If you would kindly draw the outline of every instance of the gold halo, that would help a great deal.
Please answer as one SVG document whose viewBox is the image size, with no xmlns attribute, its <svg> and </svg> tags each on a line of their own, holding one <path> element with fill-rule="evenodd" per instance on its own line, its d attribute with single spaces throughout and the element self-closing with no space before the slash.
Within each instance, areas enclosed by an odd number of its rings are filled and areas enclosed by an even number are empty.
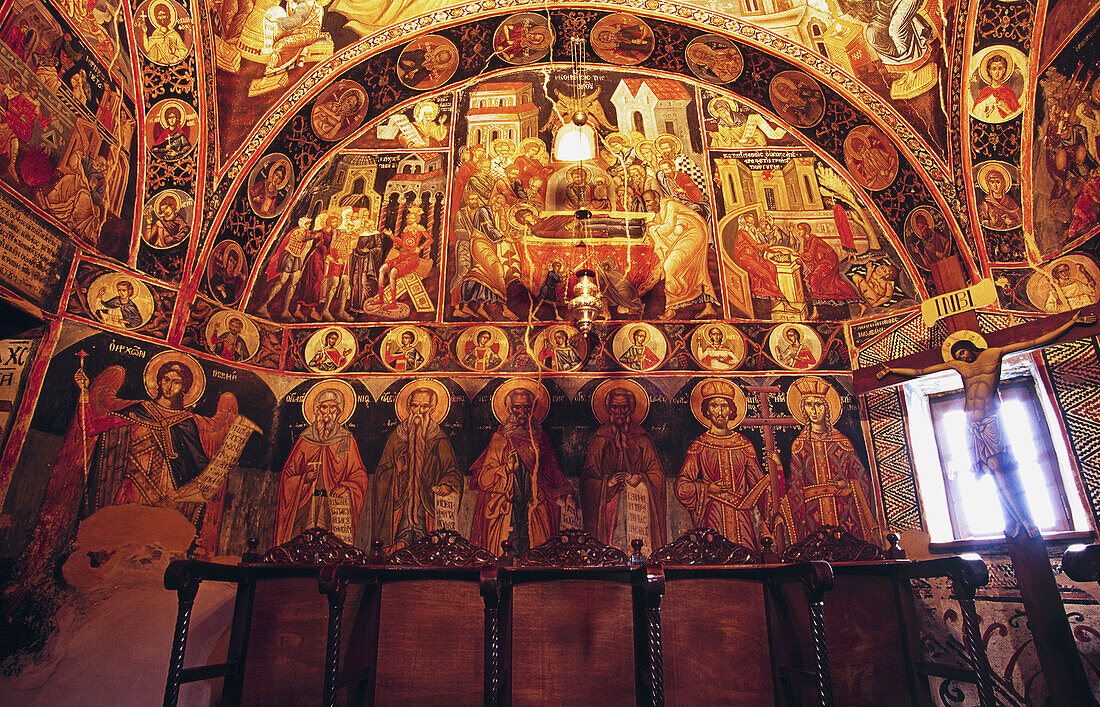
<svg viewBox="0 0 1100 707">
<path fill-rule="evenodd" d="M 338 391 L 342 396 L 344 402 L 338 423 L 342 425 L 348 421 L 354 412 L 357 400 L 356 392 L 347 381 L 333 379 L 318 382 L 309 389 L 303 398 L 302 407 L 303 416 L 308 424 L 312 425 L 314 421 L 314 400 L 323 392 L 330 389 Z"/>
<path fill-rule="evenodd" d="M 267 172 L 269 177 L 279 164 L 284 166 L 284 174 L 282 179 L 276 186 L 280 189 L 286 186 L 290 178 L 291 172 L 293 168 L 288 158 L 282 155 L 278 155 L 283 159 L 276 159 L 271 161 L 271 165 Z"/>
<path fill-rule="evenodd" d="M 518 147 L 515 142 L 509 138 L 498 138 L 498 139 L 491 141 L 488 146 L 487 151 L 492 158 L 497 159 L 500 146 L 506 143 L 507 144 L 511 145 L 513 159 L 518 153 Z"/>
<path fill-rule="evenodd" d="M 977 168 L 976 177 L 976 181 L 985 193 L 989 195 L 988 179 L 990 172 L 996 171 L 1001 174 L 1005 182 L 1005 194 L 1013 187 L 1013 179 L 1006 165 L 996 161 L 989 161 L 982 164 Z"/>
<path fill-rule="evenodd" d="M 427 120 L 434 120 L 440 114 L 440 107 L 435 101 L 429 100 L 423 100 L 417 103 L 416 103 L 412 111 L 415 119 L 423 106 L 427 106 L 433 109 L 431 114 Z"/>
<path fill-rule="evenodd" d="M 683 145 L 679 138 L 671 134 L 664 134 L 655 138 L 653 141 L 655 151 L 658 155 L 667 159 L 672 159 L 683 153 Z M 660 150 L 659 144 L 670 142 L 675 143 L 675 150 L 667 152 Z"/>
<path fill-rule="evenodd" d="M 157 0 L 149 5 L 149 16 L 154 26 L 159 26 L 155 20 L 155 12 L 158 7 L 163 6 L 169 11 L 169 21 L 168 26 L 172 27 L 176 24 L 178 17 L 175 8 L 166 0 Z"/>
<path fill-rule="evenodd" d="M 715 111 L 715 107 L 720 104 L 725 104 L 730 110 L 730 114 L 736 112 L 733 107 L 733 103 L 730 99 L 723 96 L 720 96 L 713 99 L 708 103 L 707 108 L 708 113 L 713 117 L 717 118 L 718 117 Z"/>
<path fill-rule="evenodd" d="M 411 369 L 401 372 L 412 372 L 423 368 L 428 365 L 434 353 L 433 341 L 430 335 L 422 328 L 410 325 L 401 325 L 387 331 L 383 337 L 380 349 L 380 354 L 384 352 L 387 343 L 399 342 L 405 332 L 413 333 L 414 343 L 420 341 L 426 344 L 427 353 L 421 352 L 424 357 L 424 362 L 416 369 Z M 390 371 L 399 372 L 386 361 L 385 356 L 379 356 L 383 364 Z"/>
<path fill-rule="evenodd" d="M 941 348 L 941 354 L 945 362 L 951 362 L 955 361 L 951 354 L 951 349 L 959 340 L 967 340 L 979 348 L 984 349 L 989 347 L 983 336 L 979 333 L 971 330 L 959 330 L 949 335 L 945 340 Z"/>
<path fill-rule="evenodd" d="M 647 392 L 637 382 L 627 379 L 609 379 L 600 384 L 592 393 L 591 406 L 594 415 L 601 424 L 607 424 L 609 417 L 606 405 L 606 399 L 611 391 L 618 388 L 623 388 L 631 391 L 635 395 L 636 406 L 632 416 L 633 421 L 638 424 L 644 421 L 648 413 L 650 405 L 650 399 Z"/>
<path fill-rule="evenodd" d="M 710 368 L 701 362 L 697 350 L 701 348 L 700 344 L 704 344 L 709 341 L 709 329 L 718 328 L 726 338 L 725 340 L 739 357 L 738 362 L 728 370 L 738 369 L 746 360 L 746 345 L 744 335 L 735 327 L 725 322 L 718 321 L 701 324 L 694 330 L 689 338 L 689 350 L 692 356 L 700 365 L 709 370 L 727 370 Z"/>
<path fill-rule="evenodd" d="M 549 408 L 549 393 L 543 384 L 533 380 L 521 378 L 511 378 L 497 388 L 492 397 L 492 409 L 494 416 L 502 424 L 509 416 L 506 407 L 506 398 L 508 393 L 518 388 L 523 388 L 532 392 L 535 396 L 535 405 L 532 415 L 540 423 L 545 419 Z"/>
<path fill-rule="evenodd" d="M 986 84 L 993 84 L 988 72 L 988 65 L 993 58 L 999 56 L 1005 60 L 1006 64 L 1006 71 L 1001 83 L 1007 82 L 1012 76 L 1015 70 L 1015 63 L 1012 57 L 1004 50 L 997 49 L 990 52 L 982 58 L 978 68 L 979 74 Z"/>
<path fill-rule="evenodd" d="M 204 393 L 206 381 L 205 373 L 196 359 L 189 355 L 181 352 L 171 351 L 164 351 L 151 358 L 145 368 L 143 378 L 145 389 L 150 398 L 154 400 L 158 397 L 157 373 L 162 366 L 168 363 L 176 362 L 185 366 L 191 371 L 193 378 L 192 386 L 183 396 L 182 402 L 184 408 L 188 408 L 195 404 Z"/>
<path fill-rule="evenodd" d="M 702 386 L 709 381 L 719 381 L 732 385 L 735 391 L 734 398 L 732 402 L 735 409 L 735 415 L 731 418 L 730 427 L 737 427 L 747 414 L 747 402 L 742 388 L 728 379 L 714 378 L 708 378 L 695 385 L 690 396 L 690 406 L 692 414 L 705 427 L 710 428 L 711 422 L 703 415 L 702 408 L 703 399 L 702 394 Z"/>
<path fill-rule="evenodd" d="M 517 154 L 522 154 L 526 152 L 526 147 L 532 144 L 538 144 L 540 153 L 546 152 L 546 144 L 539 138 L 532 137 L 522 140 L 517 146 Z"/>
<path fill-rule="evenodd" d="M 411 381 L 401 388 L 395 402 L 395 411 L 399 420 L 403 422 L 408 416 L 408 401 L 414 391 L 419 389 L 428 388 L 436 393 L 436 405 L 431 413 L 430 418 L 434 423 L 439 424 L 446 418 L 450 408 L 451 400 L 449 391 L 439 380 L 422 378 Z"/>
<path fill-rule="evenodd" d="M 831 424 L 835 424 L 839 418 L 842 406 L 839 395 L 833 386 L 822 378 L 815 376 L 805 376 L 793 382 L 787 389 L 786 400 L 790 414 L 802 424 L 808 424 L 804 412 L 801 408 L 801 402 L 804 394 L 800 387 L 800 383 L 804 382 L 819 381 L 829 387 L 826 398 L 829 408 L 829 415 Z"/>
</svg>

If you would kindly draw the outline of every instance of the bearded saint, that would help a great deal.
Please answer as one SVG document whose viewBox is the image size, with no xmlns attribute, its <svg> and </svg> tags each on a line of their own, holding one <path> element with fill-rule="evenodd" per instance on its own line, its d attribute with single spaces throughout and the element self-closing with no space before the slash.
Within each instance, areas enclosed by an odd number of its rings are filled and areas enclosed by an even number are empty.
<svg viewBox="0 0 1100 707">
<path fill-rule="evenodd" d="M 545 431 L 532 420 L 535 401 L 534 393 L 524 388 L 516 388 L 508 393 L 505 399 L 508 416 L 493 435 L 486 449 L 471 467 L 470 489 L 479 491 L 471 532 L 471 542 L 494 553 L 500 553 L 502 543 L 510 538 L 517 553 L 539 545 L 558 533 L 561 506 L 574 503 L 571 490 L 558 465 L 555 452 Z"/>
<path fill-rule="evenodd" d="M 319 393 L 314 402 L 313 421 L 295 443 L 280 475 L 276 523 L 275 544 L 282 544 L 304 531 L 316 527 L 337 531 L 333 521 L 334 506 L 346 504 L 351 520 L 350 533 L 337 533 L 346 543 L 354 542 L 360 514 L 369 485 L 369 479 L 355 440 L 341 420 L 343 409 L 348 402 L 338 390 L 330 388 Z"/>
<path fill-rule="evenodd" d="M 703 302 L 704 308 L 697 316 L 704 317 L 718 315 L 714 305 L 718 302 L 707 264 L 708 244 L 708 229 L 706 221 L 695 211 L 671 198 L 663 197 L 656 191 L 648 190 L 642 194 L 647 209 L 652 215 L 646 227 L 646 234 L 652 240 L 655 253 L 663 264 L 665 289 L 665 311 L 659 318 L 668 319 L 675 315 L 676 309 Z"/>
<path fill-rule="evenodd" d="M 733 384 L 720 380 L 707 380 L 702 383 L 702 414 L 710 422 L 710 429 L 695 439 L 687 450 L 684 463 L 674 485 L 675 494 L 689 512 L 696 526 L 717 530 L 733 542 L 754 548 L 759 548 L 760 529 L 763 525 L 771 498 L 769 478 L 761 469 L 755 449 L 749 440 L 734 430 L 730 423 L 734 410 L 735 389 Z"/>
<path fill-rule="evenodd" d="M 408 416 L 390 433 L 374 476 L 372 539 L 379 539 L 388 547 L 398 543 L 411 544 L 417 539 L 435 530 L 436 496 L 446 496 L 462 489 L 462 479 L 457 466 L 453 449 L 446 434 L 431 416 L 438 403 L 436 392 L 430 386 L 414 389 L 408 398 Z"/>
<path fill-rule="evenodd" d="M 635 393 L 627 388 L 614 388 L 607 395 L 608 421 L 598 428 L 589 443 L 586 460 L 582 473 L 581 491 L 586 529 L 601 541 L 628 552 L 633 537 L 627 537 L 627 489 L 643 484 L 647 493 L 650 537 L 642 539 L 650 550 L 665 544 L 665 478 L 653 439 L 632 417 L 637 405 Z"/>
</svg>

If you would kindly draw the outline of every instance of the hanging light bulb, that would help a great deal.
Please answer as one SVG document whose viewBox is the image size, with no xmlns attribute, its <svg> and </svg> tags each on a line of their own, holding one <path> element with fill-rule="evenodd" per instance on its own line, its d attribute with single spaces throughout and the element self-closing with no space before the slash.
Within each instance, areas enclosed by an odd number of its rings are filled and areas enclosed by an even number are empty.
<svg viewBox="0 0 1100 707">
<path fill-rule="evenodd" d="M 578 111 L 571 117 L 571 122 L 565 125 L 559 130 L 555 145 L 554 156 L 558 161 L 577 162 L 592 160 L 595 155 L 595 131 L 587 122 L 587 115 L 582 111 Z"/>
<path fill-rule="evenodd" d="M 600 311 L 601 295 L 595 272 L 587 268 L 582 268 L 575 273 L 576 281 L 574 288 L 574 296 L 569 302 L 570 312 L 579 329 L 586 334 L 592 330 L 597 317 Z"/>
</svg>

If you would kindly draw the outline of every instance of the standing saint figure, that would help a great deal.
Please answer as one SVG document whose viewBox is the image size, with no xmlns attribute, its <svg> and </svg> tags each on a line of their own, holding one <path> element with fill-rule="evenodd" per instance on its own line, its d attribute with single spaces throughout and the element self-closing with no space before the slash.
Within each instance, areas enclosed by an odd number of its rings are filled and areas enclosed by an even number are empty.
<svg viewBox="0 0 1100 707">
<path fill-rule="evenodd" d="M 592 400 L 593 411 L 602 424 L 589 442 L 586 459 L 582 472 L 581 491 L 586 529 L 601 541 L 627 552 L 631 551 L 630 542 L 636 538 L 643 540 L 643 555 L 665 544 L 665 476 L 653 438 L 640 424 L 648 411 L 648 400 L 643 389 L 631 381 L 610 381 L 595 389 Z M 648 523 L 642 525 L 650 531 L 644 536 L 631 532 L 634 523 L 628 519 L 628 500 L 631 495 L 640 500 L 643 492 L 647 507 Z"/>
<path fill-rule="evenodd" d="M 540 424 L 548 408 L 549 393 L 539 384 L 514 378 L 500 387 L 493 395 L 493 412 L 501 422 L 484 451 L 471 467 L 470 489 L 479 491 L 471 532 L 471 542 L 492 552 L 501 553 L 501 543 L 509 539 L 518 554 L 541 544 L 558 533 L 562 506 L 577 507 L 574 496 L 558 465 L 557 456 L 548 436 Z"/>
<path fill-rule="evenodd" d="M 876 375 L 879 379 L 890 373 L 906 376 L 920 376 L 945 370 L 955 370 L 961 377 L 965 396 L 964 409 L 969 422 L 969 445 L 975 476 L 992 475 L 999 491 L 1006 518 L 1005 535 L 1012 539 L 1023 533 L 1030 537 L 1038 536 L 1017 470 L 1018 465 L 1005 440 L 999 415 L 999 398 L 998 391 L 1003 357 L 1014 352 L 1040 347 L 1055 340 L 1076 324 L 1092 325 L 1098 317 L 1078 310 L 1061 326 L 1034 338 L 998 347 L 987 347 L 981 336 L 969 331 L 969 338 L 960 337 L 952 343 L 944 362 L 918 369 L 893 367 L 885 364 Z"/>
<path fill-rule="evenodd" d="M 372 539 L 381 540 L 386 547 L 402 544 L 406 546 L 436 529 L 436 497 L 462 491 L 462 480 L 449 438 L 439 425 L 449 410 L 449 392 L 436 381 L 418 380 L 407 384 L 398 394 L 395 406 L 400 423 L 389 435 L 373 478 L 373 516 Z"/>
<path fill-rule="evenodd" d="M 858 456 L 850 439 L 833 426 L 840 415 L 841 407 L 839 395 L 831 385 L 819 377 L 809 376 L 796 380 L 787 390 L 787 402 L 792 415 L 804 424 L 803 430 L 794 441 L 791 450 L 790 473 L 784 511 L 793 544 L 823 526 L 837 526 L 867 542 L 881 544 L 881 532 L 872 509 L 873 497 L 870 475 Z"/>
<path fill-rule="evenodd" d="M 771 488 L 768 475 L 761 469 L 755 446 L 735 429 L 747 410 L 744 394 L 738 387 L 726 380 L 712 378 L 699 383 L 692 392 L 692 411 L 700 422 L 709 426 L 707 431 L 695 439 L 689 447 L 674 486 L 676 496 L 689 512 L 696 527 L 707 527 L 718 531 L 733 542 L 759 549 L 759 539 L 767 533 L 765 522 L 771 502 Z"/>
<path fill-rule="evenodd" d="M 315 527 L 328 529 L 347 543 L 354 543 L 359 519 L 370 482 L 355 440 L 345 425 L 354 411 L 355 393 L 348 384 L 337 381 L 325 381 L 315 385 L 306 395 L 303 404 L 303 414 L 309 426 L 297 439 L 280 473 L 275 536 L 275 544 L 282 544 L 304 531 Z"/>
</svg>

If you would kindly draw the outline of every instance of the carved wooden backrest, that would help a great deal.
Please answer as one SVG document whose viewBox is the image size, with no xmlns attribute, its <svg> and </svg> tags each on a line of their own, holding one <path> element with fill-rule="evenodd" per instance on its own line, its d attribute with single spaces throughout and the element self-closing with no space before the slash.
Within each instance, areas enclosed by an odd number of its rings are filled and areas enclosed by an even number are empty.
<svg viewBox="0 0 1100 707">
<path fill-rule="evenodd" d="M 321 528 L 313 528 L 307 530 L 283 544 L 271 548 L 262 558 L 262 563 L 279 564 L 314 565 L 364 562 L 365 558 L 363 551 L 345 542 L 329 531 Z"/>
<path fill-rule="evenodd" d="M 631 564 L 627 554 L 616 548 L 606 545 L 582 530 L 563 530 L 539 546 L 530 549 L 516 559 L 516 567 L 555 567 L 559 568 L 604 567 L 617 567 Z"/>
<path fill-rule="evenodd" d="M 690 531 L 675 541 L 655 551 L 650 558 L 650 562 L 662 564 L 695 566 L 702 565 L 735 565 L 758 564 L 762 561 L 761 554 L 749 547 L 732 542 L 716 531 L 708 528 L 700 528 Z"/>
<path fill-rule="evenodd" d="M 398 566 L 436 567 L 469 567 L 490 565 L 494 563 L 496 558 L 486 550 L 471 543 L 459 533 L 449 530 L 438 530 L 419 539 L 412 544 L 395 552 L 387 558 L 386 564 Z"/>
<path fill-rule="evenodd" d="M 876 561 L 889 559 L 887 553 L 879 547 L 867 542 L 836 526 L 825 526 L 796 543 L 787 548 L 783 555 L 783 560 L 790 562 L 798 562 L 812 560 L 822 560 L 830 562 L 857 562 Z"/>
</svg>

